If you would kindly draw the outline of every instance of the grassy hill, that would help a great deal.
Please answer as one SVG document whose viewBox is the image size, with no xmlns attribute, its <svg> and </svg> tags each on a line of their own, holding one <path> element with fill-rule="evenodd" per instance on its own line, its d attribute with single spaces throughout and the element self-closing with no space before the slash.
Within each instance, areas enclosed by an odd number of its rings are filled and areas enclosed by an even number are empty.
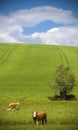
<svg viewBox="0 0 78 130">
<path fill-rule="evenodd" d="M 55 46 L 36 45 L 30 45 L 6 44 L 0 44 L 0 97 L 12 97 L 17 96 L 30 98 L 34 97 L 38 98 L 45 98 L 48 96 L 53 94 L 53 90 L 52 92 L 48 85 L 48 81 L 53 81 L 54 75 L 57 67 L 62 64 L 70 66 L 71 69 L 74 74 L 75 72 L 75 74 L 78 80 L 78 67 L 77 69 L 78 63 L 78 47 L 73 47 Z M 78 87 L 76 87 L 75 92 L 78 97 Z"/>
<path fill-rule="evenodd" d="M 58 130 L 77 130 L 78 128 L 78 100 L 74 101 L 50 101 L 47 96 L 51 96 L 55 93 L 54 92 L 48 85 L 48 81 L 52 81 L 52 83 L 54 79 L 54 75 L 57 67 L 62 64 L 66 66 L 70 66 L 71 71 L 76 75 L 77 82 L 78 80 L 78 47 L 72 47 L 58 46 L 38 45 L 34 45 L 6 44 L 0 44 L 0 129 L 3 130 L 24 130 L 22 129 L 31 130 L 29 129 L 36 130 L 43 130 L 43 127 L 40 125 L 39 127 L 35 127 L 33 124 L 32 117 L 32 111 L 37 110 L 43 110 L 47 112 L 48 116 L 48 122 L 46 126 L 45 125 L 44 130 L 53 130 L 51 129 Z M 16 102 L 14 101 L 18 101 L 21 103 L 21 107 L 19 111 L 7 112 L 6 110 L 7 104 L 11 102 Z M 78 86 L 76 86 L 72 93 L 74 93 L 78 99 Z"/>
</svg>

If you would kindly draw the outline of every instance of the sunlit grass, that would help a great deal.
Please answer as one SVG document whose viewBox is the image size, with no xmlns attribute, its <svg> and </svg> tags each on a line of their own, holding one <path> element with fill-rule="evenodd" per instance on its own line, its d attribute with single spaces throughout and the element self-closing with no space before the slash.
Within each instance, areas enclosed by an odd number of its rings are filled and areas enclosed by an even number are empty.
<svg viewBox="0 0 78 130">
<path fill-rule="evenodd" d="M 76 80 L 78 80 L 78 73 L 77 69 L 78 63 L 78 48 L 76 47 L 53 46 L 37 45 L 23 45 L 11 44 L 13 45 L 7 44 L 0 44 L 0 129 L 3 130 L 19 130 L 17 129 L 22 130 L 24 129 L 29 130 L 43 130 L 44 127 L 44 130 L 76 130 L 78 127 L 78 100 L 72 101 L 50 101 L 48 97 L 49 96 L 53 96 L 55 91 L 48 86 L 48 81 L 52 81 L 53 82 L 56 69 L 60 64 L 68 65 L 73 73 L 75 73 L 76 77 Z M 32 118 L 32 113 L 33 111 L 37 111 L 39 110 L 46 111 L 47 113 L 48 123 L 43 127 L 40 122 L 40 124 L 38 127 L 34 125 Z M 16 101 L 20 102 L 21 106 L 19 111 L 6 112 L 7 105 L 11 102 L 18 102 Z M 76 99 L 78 99 L 78 87 L 77 84 L 72 93 L 76 95 Z"/>
</svg>

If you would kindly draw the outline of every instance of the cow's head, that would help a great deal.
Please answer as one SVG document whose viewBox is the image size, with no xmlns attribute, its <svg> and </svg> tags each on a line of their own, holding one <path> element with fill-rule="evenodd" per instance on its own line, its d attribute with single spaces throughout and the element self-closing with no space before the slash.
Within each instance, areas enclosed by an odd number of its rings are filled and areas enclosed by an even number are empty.
<svg viewBox="0 0 78 130">
<path fill-rule="evenodd" d="M 37 112 L 33 112 L 33 117 L 36 118 L 37 114 Z"/>
<path fill-rule="evenodd" d="M 36 111 L 32 113 L 33 115 L 32 116 L 34 120 L 34 122 L 37 118 L 37 112 Z"/>
</svg>

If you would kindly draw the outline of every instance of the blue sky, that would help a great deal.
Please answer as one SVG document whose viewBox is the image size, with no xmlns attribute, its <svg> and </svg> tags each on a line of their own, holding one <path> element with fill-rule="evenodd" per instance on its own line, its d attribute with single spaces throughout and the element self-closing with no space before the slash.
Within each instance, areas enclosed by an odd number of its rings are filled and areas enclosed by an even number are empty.
<svg viewBox="0 0 78 130">
<path fill-rule="evenodd" d="M 22 43 L 39 44 L 58 45 L 65 45 L 74 46 L 78 46 L 78 0 L 0 0 L 0 42 L 5 43 L 5 42 L 14 43 Z"/>
</svg>

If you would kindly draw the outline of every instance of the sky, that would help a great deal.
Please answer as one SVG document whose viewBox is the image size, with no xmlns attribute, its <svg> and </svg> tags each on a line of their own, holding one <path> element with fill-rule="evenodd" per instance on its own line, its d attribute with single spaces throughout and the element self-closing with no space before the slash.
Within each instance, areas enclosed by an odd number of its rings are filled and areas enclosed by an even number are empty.
<svg viewBox="0 0 78 130">
<path fill-rule="evenodd" d="M 55 45 L 74 46 L 78 46 L 78 0 L 0 0 L 0 43 L 12 43 L 31 44 L 38 44 Z"/>
</svg>

